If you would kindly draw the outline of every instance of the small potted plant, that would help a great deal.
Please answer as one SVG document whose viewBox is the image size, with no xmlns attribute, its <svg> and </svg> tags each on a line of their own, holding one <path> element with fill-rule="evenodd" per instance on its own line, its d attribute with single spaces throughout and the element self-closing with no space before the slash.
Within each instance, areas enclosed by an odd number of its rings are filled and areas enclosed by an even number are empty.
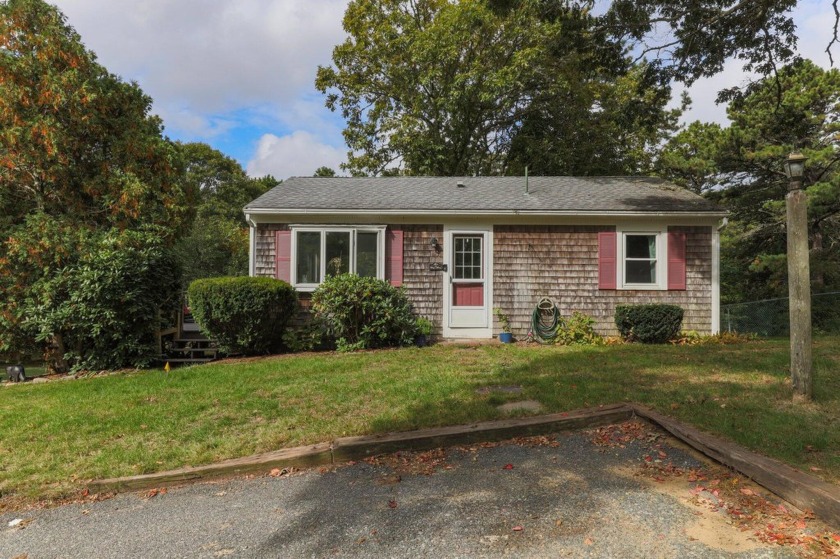
<svg viewBox="0 0 840 559">
<path fill-rule="evenodd" d="M 415 344 L 419 347 L 423 347 L 427 345 L 431 336 L 434 327 L 432 322 L 426 318 L 421 316 L 416 319 L 416 328 L 417 334 L 415 337 Z"/>
<path fill-rule="evenodd" d="M 498 320 L 503 332 L 499 334 L 499 340 L 503 343 L 512 343 L 513 337 L 510 328 L 510 318 L 503 312 L 501 308 L 495 307 L 493 311 Z"/>
</svg>

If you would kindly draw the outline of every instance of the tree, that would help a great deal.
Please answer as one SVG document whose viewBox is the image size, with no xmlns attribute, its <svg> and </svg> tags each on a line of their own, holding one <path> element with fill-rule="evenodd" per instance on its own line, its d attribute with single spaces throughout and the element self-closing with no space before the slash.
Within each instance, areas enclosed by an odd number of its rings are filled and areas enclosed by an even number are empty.
<svg viewBox="0 0 840 559">
<path fill-rule="evenodd" d="M 658 61 L 671 78 L 689 84 L 702 77 L 712 76 L 720 72 L 728 60 L 735 59 L 743 61 L 743 70 L 763 76 L 774 76 L 778 68 L 797 59 L 796 50 L 796 26 L 789 12 L 797 5 L 797 0 L 612 0 L 607 11 L 599 20 L 599 27 L 609 34 L 628 40 L 640 58 L 652 57 Z M 738 87 L 719 92 L 720 101 L 736 98 L 744 93 Z"/>
<path fill-rule="evenodd" d="M 732 223 L 725 231 L 722 250 L 722 290 L 729 299 L 746 300 L 786 296 L 785 198 L 788 182 L 782 168 L 788 152 L 799 150 L 809 158 L 806 168 L 805 183 L 809 201 L 809 231 L 814 291 L 840 288 L 840 181 L 838 143 L 840 128 L 840 70 L 825 71 L 805 59 L 779 69 L 778 77 L 769 77 L 748 87 L 743 96 L 730 102 L 727 112 L 732 124 L 726 128 L 695 123 L 668 144 L 661 158 L 665 175 L 677 179 L 690 175 L 689 181 L 732 210 Z M 692 143 L 694 150 L 685 149 Z"/>
<path fill-rule="evenodd" d="M 101 249 L 106 239 L 117 239 L 130 230 L 145 232 L 132 246 L 141 252 L 154 247 L 167 247 L 191 220 L 190 191 L 184 187 L 179 157 L 174 145 L 163 137 L 160 120 L 149 113 L 152 101 L 136 84 L 124 82 L 99 65 L 57 8 L 39 0 L 10 0 L 0 3 L 0 207 L 5 212 L 0 221 L 0 291 L 4 302 L 0 317 L 0 353 L 28 354 L 34 347 L 52 348 L 50 366 L 61 369 L 65 356 L 65 336 L 72 334 L 56 321 L 52 330 L 37 327 L 32 317 L 43 316 L 45 304 L 57 309 L 73 300 L 71 290 L 52 288 L 84 262 L 94 262 L 103 268 L 87 277 L 108 277 L 109 259 L 85 260 Z M 145 305 L 142 316 L 155 316 L 169 298 L 159 294 L 138 304 Z M 125 305 L 118 316 L 126 323 L 139 319 L 130 305 Z"/>
<path fill-rule="evenodd" d="M 336 171 L 330 167 L 324 166 L 320 166 L 315 172 L 313 176 L 316 177 L 336 177 Z"/>
<path fill-rule="evenodd" d="M 187 143 L 178 145 L 186 170 L 186 189 L 197 192 L 196 218 L 190 230 L 179 238 L 175 247 L 178 259 L 183 269 L 185 285 L 196 279 L 210 277 L 248 275 L 249 229 L 243 211 L 245 205 L 279 183 L 275 178 L 269 176 L 258 179 L 249 178 L 239 163 L 207 145 L 202 143 Z"/>
<path fill-rule="evenodd" d="M 660 129 L 669 129 L 671 114 L 663 110 L 671 94 L 653 65 L 632 66 L 624 54 L 623 44 L 598 31 L 588 5 L 537 0 L 465 0 L 457 3 L 444 0 L 354 0 L 348 7 L 343 24 L 350 37 L 333 51 L 333 67 L 320 67 L 315 86 L 326 95 L 326 106 L 341 113 L 348 122 L 343 134 L 350 150 L 345 168 L 353 174 L 421 174 L 444 175 L 501 174 L 531 166 L 543 174 L 583 168 L 582 173 L 621 170 L 628 172 L 647 167 L 648 147 L 657 142 Z M 589 147 L 598 154 L 595 160 L 581 150 Z M 631 149 L 620 149 L 624 141 L 630 141 Z M 592 161 L 591 168 L 579 162 Z"/>
<path fill-rule="evenodd" d="M 14 200 L 13 223 L 19 223 L 24 216 L 33 211 L 70 216 L 87 226 L 115 226 L 123 229 L 149 223 L 165 225 L 174 233 L 189 220 L 188 193 L 182 189 L 178 157 L 172 144 L 163 138 L 160 119 L 149 114 L 152 101 L 136 84 L 123 82 L 97 63 L 94 54 L 85 49 L 76 33 L 57 9 L 40 0 L 10 0 L 0 4 L 0 128 L 0 182 L 3 192 L 3 201 Z"/>
</svg>

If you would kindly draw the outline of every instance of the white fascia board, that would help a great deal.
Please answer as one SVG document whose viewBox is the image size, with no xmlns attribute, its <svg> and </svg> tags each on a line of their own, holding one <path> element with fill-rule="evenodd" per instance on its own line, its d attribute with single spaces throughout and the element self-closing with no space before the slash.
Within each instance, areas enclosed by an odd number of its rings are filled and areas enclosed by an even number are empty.
<svg viewBox="0 0 840 559">
<path fill-rule="evenodd" d="M 252 217 L 263 215 L 279 216 L 284 215 L 335 215 L 339 216 L 348 215 L 390 215 L 413 216 L 474 216 L 478 217 L 507 216 L 539 216 L 596 217 L 634 217 L 699 218 L 719 219 L 729 215 L 729 211 L 687 212 L 618 211 L 540 210 L 397 210 L 393 209 L 373 210 L 327 209 L 286 209 L 248 208 L 248 214 Z"/>
</svg>

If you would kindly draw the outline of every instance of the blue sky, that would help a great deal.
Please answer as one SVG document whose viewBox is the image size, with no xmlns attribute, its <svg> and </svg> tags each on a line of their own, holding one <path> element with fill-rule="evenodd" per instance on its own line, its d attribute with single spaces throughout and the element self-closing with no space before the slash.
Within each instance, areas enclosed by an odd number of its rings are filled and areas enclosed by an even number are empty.
<svg viewBox="0 0 840 559">
<path fill-rule="evenodd" d="M 281 179 L 296 175 L 310 175 L 323 164 L 337 169 L 347 153 L 341 134 L 343 119 L 324 108 L 322 96 L 313 86 L 317 65 L 329 65 L 332 48 L 344 39 L 341 21 L 348 0 L 57 0 L 56 4 L 106 68 L 128 80 L 134 80 L 155 100 L 153 111 L 162 117 L 168 137 L 185 141 L 203 141 L 238 160 L 253 177 L 270 173 Z M 829 1 L 809 0 L 801 2 L 794 13 L 799 31 L 801 54 L 828 68 L 829 62 L 824 50 L 830 37 L 833 14 Z M 726 121 L 724 107 L 713 104 L 716 91 L 745 81 L 739 64 L 733 61 L 716 77 L 698 82 L 689 91 L 694 103 L 685 120 Z M 840 60 L 840 46 L 834 56 Z M 676 100 L 681 90 L 675 87 Z"/>
</svg>

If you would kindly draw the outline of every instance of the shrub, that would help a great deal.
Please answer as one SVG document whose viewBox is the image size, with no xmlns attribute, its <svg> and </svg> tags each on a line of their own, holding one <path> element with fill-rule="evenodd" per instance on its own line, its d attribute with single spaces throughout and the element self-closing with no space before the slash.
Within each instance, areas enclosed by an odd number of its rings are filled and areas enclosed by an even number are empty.
<svg viewBox="0 0 840 559">
<path fill-rule="evenodd" d="M 599 345 L 603 343 L 603 338 L 594 331 L 594 319 L 586 314 L 575 311 L 572 316 L 562 321 L 555 338 L 555 342 L 561 345 Z"/>
<path fill-rule="evenodd" d="M 642 305 L 620 305 L 616 306 L 615 322 L 623 338 L 629 341 L 636 341 L 644 343 L 665 343 L 674 338 L 679 334 L 684 312 L 681 307 L 669 304 L 646 304 Z"/>
<path fill-rule="evenodd" d="M 411 305 L 403 290 L 392 286 L 386 281 L 349 274 L 344 274 L 329 278 L 322 283 L 312 295 L 312 307 L 316 319 L 326 326 L 327 333 L 336 339 L 337 348 L 342 351 L 412 344 L 417 330 L 416 320 L 412 312 Z"/>
<path fill-rule="evenodd" d="M 251 355 L 279 351 L 285 326 L 297 310 L 297 294 L 287 282 L 267 277 L 220 277 L 195 280 L 190 284 L 188 292 L 190 307 L 195 318 L 205 335 L 217 341 L 221 350 L 227 353 Z"/>
<path fill-rule="evenodd" d="M 140 367 L 149 365 L 157 353 L 157 332 L 160 325 L 160 317 L 178 308 L 180 297 L 180 268 L 156 230 L 111 232 L 86 238 L 77 261 L 36 282 L 32 287 L 25 311 L 24 331 L 34 340 L 45 345 L 47 366 L 53 371 L 117 369 L 123 367 Z"/>
</svg>

